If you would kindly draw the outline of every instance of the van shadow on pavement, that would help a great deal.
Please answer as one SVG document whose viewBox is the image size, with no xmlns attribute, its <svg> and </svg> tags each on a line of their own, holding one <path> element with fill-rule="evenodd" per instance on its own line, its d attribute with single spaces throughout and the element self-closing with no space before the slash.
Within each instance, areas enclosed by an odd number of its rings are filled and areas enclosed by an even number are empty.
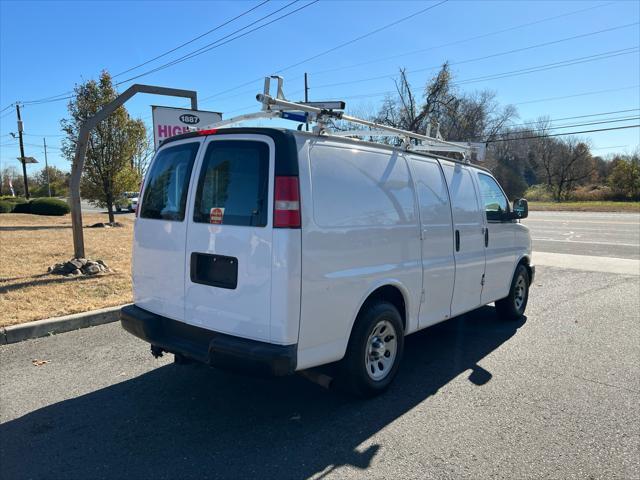
<svg viewBox="0 0 640 480">
<path fill-rule="evenodd" d="M 45 407 L 0 426 L 0 470 L 3 478 L 155 478 L 302 478 L 345 465 L 367 469 L 381 446 L 375 444 L 362 451 L 359 445 L 433 394 L 462 372 L 472 369 L 469 380 L 480 387 L 491 380 L 491 374 L 476 364 L 513 336 L 525 321 L 505 322 L 497 320 L 494 307 L 485 307 L 477 311 L 438 325 L 408 337 L 402 367 L 394 384 L 385 395 L 368 401 L 357 400 L 317 386 L 297 376 L 275 379 L 262 379 L 235 375 L 202 366 L 166 365 L 135 378 L 82 396 Z"/>
</svg>

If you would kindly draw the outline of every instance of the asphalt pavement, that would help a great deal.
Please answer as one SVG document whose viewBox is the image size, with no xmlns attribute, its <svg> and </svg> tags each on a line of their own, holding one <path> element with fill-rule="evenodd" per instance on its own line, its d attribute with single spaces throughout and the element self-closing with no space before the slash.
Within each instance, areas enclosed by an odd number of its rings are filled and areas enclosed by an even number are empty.
<svg viewBox="0 0 640 480">
<path fill-rule="evenodd" d="M 638 479 L 640 470 L 640 275 L 592 271 L 577 262 L 564 269 L 542 263 L 539 267 L 525 318 L 515 323 L 500 321 L 490 306 L 433 327 L 408 337 L 403 365 L 393 386 L 385 395 L 369 401 L 355 400 L 336 391 L 326 390 L 298 376 L 275 379 L 247 377 L 195 365 L 175 366 L 170 355 L 155 361 L 148 352 L 148 345 L 111 324 L 0 347 L 0 478 L 35 478 L 234 478 L 473 478 L 605 478 Z M 638 258 L 638 215 L 533 213 L 526 222 L 532 229 L 536 254 L 543 258 L 569 250 L 569 257 L 600 258 L 634 265 Z M 49 361 L 36 367 L 32 360 Z"/>
<path fill-rule="evenodd" d="M 81 209 L 83 213 L 102 213 L 107 214 L 106 208 L 97 207 L 90 202 L 86 200 L 81 200 Z M 133 215 L 132 212 L 125 211 L 119 212 L 115 211 L 114 213 L 117 215 Z"/>
<path fill-rule="evenodd" d="M 640 259 L 640 214 L 634 213 L 554 212 L 530 212 L 529 217 L 523 222 L 531 229 L 534 251 L 597 256 L 620 258 Z"/>
</svg>

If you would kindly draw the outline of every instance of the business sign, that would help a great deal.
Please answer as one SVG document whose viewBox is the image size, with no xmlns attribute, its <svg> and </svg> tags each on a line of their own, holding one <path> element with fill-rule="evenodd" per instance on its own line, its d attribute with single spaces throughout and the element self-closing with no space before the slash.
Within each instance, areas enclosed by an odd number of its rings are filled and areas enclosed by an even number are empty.
<svg viewBox="0 0 640 480">
<path fill-rule="evenodd" d="M 216 123 L 222 120 L 222 115 L 217 112 L 202 111 L 169 107 L 152 106 L 153 127 L 154 135 L 154 143 L 156 150 L 161 142 L 167 138 L 189 132 L 208 128 L 212 124 Z"/>
</svg>

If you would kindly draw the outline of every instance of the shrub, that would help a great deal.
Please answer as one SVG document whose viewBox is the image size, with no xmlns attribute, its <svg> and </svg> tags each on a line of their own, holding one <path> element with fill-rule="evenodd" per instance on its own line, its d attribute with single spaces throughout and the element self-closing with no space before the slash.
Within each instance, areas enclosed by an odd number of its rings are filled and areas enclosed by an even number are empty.
<svg viewBox="0 0 640 480">
<path fill-rule="evenodd" d="M 17 197 L 9 196 L 0 196 L 0 201 L 12 203 L 23 203 L 27 201 L 24 197 L 20 197 L 16 196 Z"/>
<path fill-rule="evenodd" d="M 524 196 L 527 200 L 532 201 L 543 201 L 547 202 L 549 201 L 553 201 L 553 196 L 551 191 L 546 185 L 542 184 L 538 184 L 530 187 L 525 191 Z"/>
<path fill-rule="evenodd" d="M 15 213 L 20 213 L 27 214 L 31 213 L 31 207 L 30 202 L 25 201 L 18 203 L 14 203 L 13 209 L 12 212 Z"/>
<path fill-rule="evenodd" d="M 579 186 L 569 193 L 568 198 L 575 201 L 599 201 L 614 200 L 615 195 L 611 188 L 607 186 L 591 185 L 586 186 Z"/>
<path fill-rule="evenodd" d="M 10 203 L 2 200 L 0 200 L 0 214 L 3 213 L 11 213 L 13 209 L 13 204 Z"/>
<path fill-rule="evenodd" d="M 66 202 L 55 198 L 36 198 L 30 202 L 31 213 L 39 215 L 51 215 L 60 216 L 69 213 L 70 209 Z"/>
</svg>

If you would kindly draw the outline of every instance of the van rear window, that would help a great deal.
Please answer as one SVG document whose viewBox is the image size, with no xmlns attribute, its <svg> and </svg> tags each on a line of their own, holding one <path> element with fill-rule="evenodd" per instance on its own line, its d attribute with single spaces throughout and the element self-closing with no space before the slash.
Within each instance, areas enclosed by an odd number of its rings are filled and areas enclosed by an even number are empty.
<svg viewBox="0 0 640 480">
<path fill-rule="evenodd" d="M 267 223 L 268 212 L 269 147 L 266 143 L 255 141 L 220 140 L 211 142 L 206 152 L 199 179 L 194 211 L 194 221 L 200 223 L 212 223 L 228 225 L 265 227 Z"/>
<path fill-rule="evenodd" d="M 188 188 L 194 162 L 200 143 L 196 142 L 191 142 L 164 149 L 155 157 L 144 192 L 144 196 L 140 216 L 144 218 L 180 221 L 184 220 Z"/>
</svg>

